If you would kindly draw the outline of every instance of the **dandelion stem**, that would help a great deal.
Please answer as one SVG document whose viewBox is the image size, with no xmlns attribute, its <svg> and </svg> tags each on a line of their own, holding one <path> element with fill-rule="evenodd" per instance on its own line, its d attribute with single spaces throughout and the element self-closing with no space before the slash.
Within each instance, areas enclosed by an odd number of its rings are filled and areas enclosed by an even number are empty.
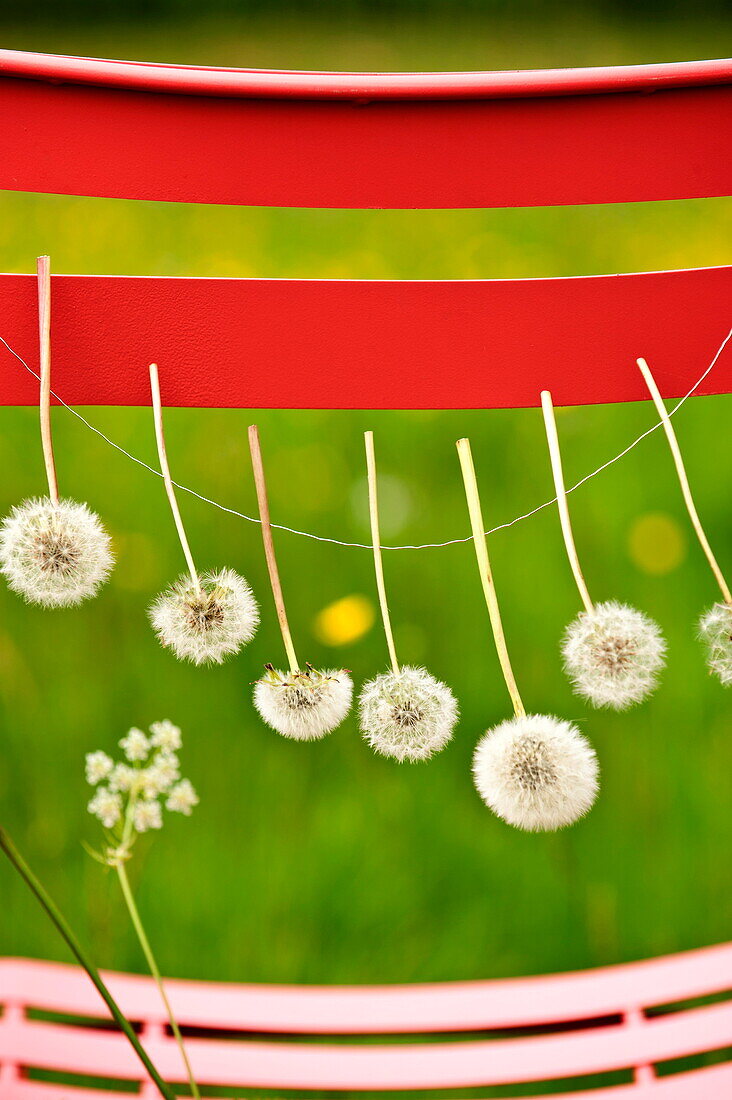
<svg viewBox="0 0 732 1100">
<path fill-rule="evenodd" d="M 491 570 L 481 506 L 471 449 L 469 440 L 465 438 L 458 441 L 457 446 L 471 522 L 472 532 L 480 576 L 502 673 L 517 717 L 524 716 L 526 712 L 520 695 L 509 657 L 496 593 Z"/>
<path fill-rule="evenodd" d="M 50 497 L 54 504 L 58 503 L 59 497 L 52 438 L 50 406 L 51 374 L 50 330 L 51 302 L 50 273 L 50 256 L 39 256 L 37 262 L 40 362 L 40 402 L 39 406 L 42 447 Z"/>
<path fill-rule="evenodd" d="M 0 826 L 0 847 L 27 885 L 49 917 L 79 963 L 84 969 L 107 1006 L 113 1018 L 130 1043 L 140 1061 L 164 1100 L 175 1100 L 175 1093 L 161 1078 L 141 1044 L 129 1022 L 123 1014 L 95 967 L 89 960 L 75 935 L 58 908 L 23 858 L 5 830 Z"/>
<path fill-rule="evenodd" d="M 541 397 L 544 420 L 562 532 L 567 553 L 574 578 L 582 601 L 587 612 L 593 612 L 593 605 L 580 565 L 574 540 L 568 506 L 553 404 L 550 391 L 542 391 Z"/>
<path fill-rule="evenodd" d="M 277 563 L 270 519 L 267 491 L 258 430 L 257 425 L 250 425 L 248 432 L 248 436 L 258 503 L 265 556 L 281 634 L 291 673 L 297 673 L 299 667 L 289 627 Z"/>
<path fill-rule="evenodd" d="M 173 485 L 168 462 L 165 442 L 161 399 L 157 364 L 153 363 L 149 366 L 150 380 L 156 438 L 160 465 L 166 491 L 181 545 L 197 596 L 201 596 L 201 588 L 199 576 L 197 572 L 183 524 Z"/>
<path fill-rule="evenodd" d="M 719 586 L 726 604 L 732 607 L 732 594 L 715 557 L 704 531 L 696 509 L 678 441 L 668 413 L 650 369 L 644 358 L 638 358 L 637 362 L 661 419 L 670 448 L 684 499 L 692 524 L 701 546 Z"/>
<path fill-rule="evenodd" d="M 400 671 L 394 641 L 385 585 L 382 556 L 379 522 L 377 482 L 373 432 L 369 430 L 365 433 L 370 519 L 376 580 L 383 625 L 393 672 L 399 676 Z"/>
<path fill-rule="evenodd" d="M 125 867 L 123 861 L 117 861 L 115 865 L 124 899 L 128 909 L 130 917 L 150 970 L 158 989 L 167 1013 L 170 1024 L 186 1069 L 188 1079 L 194 1099 L 200 1100 L 200 1093 L 196 1083 L 183 1041 L 181 1033 L 165 990 L 163 980 L 141 920 L 130 886 Z"/>
</svg>

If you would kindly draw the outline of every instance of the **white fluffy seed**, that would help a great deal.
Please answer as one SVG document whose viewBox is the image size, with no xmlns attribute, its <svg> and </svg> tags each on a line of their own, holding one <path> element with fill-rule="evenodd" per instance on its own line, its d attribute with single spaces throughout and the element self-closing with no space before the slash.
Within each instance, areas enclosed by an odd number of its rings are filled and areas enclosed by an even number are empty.
<svg viewBox="0 0 732 1100">
<path fill-rule="evenodd" d="M 255 684 L 254 705 L 265 723 L 285 737 L 300 741 L 310 741 L 320 739 L 339 725 L 350 710 L 353 690 L 352 680 L 345 670 L 317 670 L 309 666 L 295 673 L 281 671 L 268 666 L 266 675 Z"/>
<path fill-rule="evenodd" d="M 573 685 L 575 692 L 596 706 L 623 710 L 645 699 L 656 686 L 659 672 L 665 665 L 665 643 L 658 625 L 642 612 L 617 602 L 598 603 L 591 612 L 582 611 L 568 627 L 562 643 L 562 652 L 565 670 Z"/>
<path fill-rule="evenodd" d="M 6 576 L 9 587 L 28 602 L 48 607 L 63 607 L 76 605 L 93 596 L 108 577 L 114 565 L 110 539 L 99 518 L 86 504 L 64 499 L 55 504 L 49 497 L 23 501 L 4 519 L 0 528 L 0 570 Z"/>
<path fill-rule="evenodd" d="M 589 811 L 598 793 L 598 764 L 594 750 L 576 727 L 568 722 L 546 715 L 527 715 L 506 720 L 487 732 L 477 745 L 473 760 L 473 776 L 476 787 L 485 804 L 507 823 L 526 831 L 551 831 L 572 824 Z"/>
<path fill-rule="evenodd" d="M 707 654 L 707 664 L 711 674 L 717 677 L 723 686 L 732 685 L 732 607 L 725 603 L 717 602 L 702 617 L 699 624 L 700 636 L 705 645 Z"/>
<path fill-rule="evenodd" d="M 229 568 L 209 573 L 200 576 L 201 594 L 197 593 L 189 574 L 182 575 L 172 586 L 159 596 L 149 611 L 150 618 L 162 646 L 171 648 L 178 658 L 189 660 L 198 665 L 208 663 L 222 663 L 224 658 L 236 652 L 254 636 L 259 622 L 258 606 L 247 581 Z"/>
<path fill-rule="evenodd" d="M 414 762 L 428 759 L 447 744 L 452 737 L 459 711 L 455 698 L 447 685 L 437 680 L 424 669 L 404 665 L 398 674 L 392 671 L 379 675 L 363 686 L 359 701 L 360 728 L 367 743 L 379 753 L 397 760 Z"/>
</svg>

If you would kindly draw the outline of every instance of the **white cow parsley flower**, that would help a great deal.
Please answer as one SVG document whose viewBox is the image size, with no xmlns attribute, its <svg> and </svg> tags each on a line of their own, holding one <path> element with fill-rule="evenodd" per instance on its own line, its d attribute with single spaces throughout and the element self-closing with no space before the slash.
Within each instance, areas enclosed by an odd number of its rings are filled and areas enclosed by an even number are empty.
<svg viewBox="0 0 732 1100">
<path fill-rule="evenodd" d="M 181 747 L 181 731 L 166 719 L 151 725 L 148 734 L 134 726 L 120 742 L 127 759 L 117 762 L 100 750 L 86 756 L 86 777 L 93 785 L 106 779 L 106 785 L 98 787 L 87 808 L 110 831 L 109 846 L 102 852 L 94 855 L 109 866 L 116 866 L 130 858 L 137 835 L 153 830 L 159 830 L 163 824 L 163 808 L 189 816 L 199 800 L 189 780 L 181 778 L 179 757 L 169 746 Z"/>
<path fill-rule="evenodd" d="M 162 828 L 162 813 L 160 803 L 156 800 L 142 799 L 136 803 L 133 811 L 132 818 L 135 830 L 139 833 L 142 833 L 152 829 L 158 829 Z"/>
<path fill-rule="evenodd" d="M 88 805 L 89 812 L 98 818 L 106 829 L 112 829 L 121 818 L 122 810 L 122 799 L 120 794 L 111 791 L 107 788 L 100 785 Z"/>
<path fill-rule="evenodd" d="M 132 727 L 127 734 L 119 743 L 129 761 L 134 762 L 144 761 L 147 757 L 150 750 L 150 742 L 148 738 L 140 729 Z"/>
<path fill-rule="evenodd" d="M 189 817 L 193 809 L 198 804 L 199 799 L 192 785 L 189 780 L 185 779 L 175 785 L 171 791 L 166 801 L 166 808 L 171 811 L 181 813 Z"/>
<path fill-rule="evenodd" d="M 150 740 L 153 747 L 159 748 L 170 752 L 174 752 L 181 748 L 181 730 L 168 720 L 151 723 L 150 729 L 151 735 Z"/>
<path fill-rule="evenodd" d="M 593 611 L 582 611 L 567 629 L 562 646 L 565 668 L 576 692 L 598 707 L 606 706 L 620 711 L 642 701 L 656 686 L 658 674 L 663 667 L 666 646 L 659 628 L 655 622 L 640 611 L 616 602 L 596 604 Z"/>
<path fill-rule="evenodd" d="M 308 741 L 320 739 L 339 725 L 350 709 L 353 689 L 352 681 L 346 670 L 317 670 L 310 666 L 293 673 L 277 670 L 268 664 L 265 676 L 256 683 L 254 695 L 255 707 L 265 722 L 283 736 L 300 741 Z"/>
<path fill-rule="evenodd" d="M 573 823 L 589 811 L 598 793 L 598 764 L 594 750 L 575 726 L 565 721 L 545 715 L 527 715 L 506 720 L 487 732 L 477 745 L 473 760 L 473 774 L 476 787 L 485 804 L 509 824 L 528 831 L 556 830 Z"/>
<path fill-rule="evenodd" d="M 113 770 L 114 762 L 107 754 L 102 751 L 97 751 L 86 755 L 86 779 L 89 784 L 95 785 L 109 777 Z"/>
<path fill-rule="evenodd" d="M 25 598 L 27 602 L 49 607 L 73 606 L 93 596 L 108 577 L 114 565 L 110 539 L 99 518 L 86 505 L 69 500 L 54 502 L 49 498 L 38 498 L 25 501 L 10 512 L 0 526 L 0 570 L 6 577 L 10 588 Z"/>
<path fill-rule="evenodd" d="M 458 714 L 457 702 L 447 685 L 435 679 L 425 669 L 405 666 L 397 673 L 390 671 L 380 675 L 365 684 L 360 695 L 360 727 L 366 740 L 377 752 L 400 761 L 415 761 L 427 759 L 446 745 L 452 737 Z"/>
<path fill-rule="evenodd" d="M 723 686 L 730 686 L 732 682 L 732 606 L 718 601 L 702 617 L 699 625 L 700 635 L 707 649 L 707 663 L 711 674 L 716 676 Z"/>
<path fill-rule="evenodd" d="M 177 657 L 189 660 L 196 664 L 220 663 L 228 656 L 236 652 L 254 636 L 259 620 L 258 606 L 251 590 L 245 579 L 228 568 L 200 576 L 200 594 L 196 589 L 189 574 L 183 575 L 172 586 L 159 596 L 149 611 L 150 619 L 162 645 L 171 648 Z"/>
</svg>

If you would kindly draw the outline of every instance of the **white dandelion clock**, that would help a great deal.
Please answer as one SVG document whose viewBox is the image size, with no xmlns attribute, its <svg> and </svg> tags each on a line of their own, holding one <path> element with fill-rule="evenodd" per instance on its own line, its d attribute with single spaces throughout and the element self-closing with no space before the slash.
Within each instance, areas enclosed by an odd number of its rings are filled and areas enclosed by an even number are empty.
<svg viewBox="0 0 732 1100">
<path fill-rule="evenodd" d="M 158 597 L 149 609 L 151 623 L 163 647 L 168 648 L 180 659 L 190 661 L 197 665 L 216 663 L 220 664 L 252 639 L 259 623 L 258 605 L 246 580 L 231 569 L 208 572 L 202 575 L 196 569 L 180 513 L 171 476 L 166 452 L 159 381 L 156 364 L 150 364 L 149 371 L 157 446 L 162 476 L 176 528 L 189 572 L 183 575 Z"/>
<path fill-rule="evenodd" d="M 642 612 L 615 601 L 593 605 L 579 562 L 570 519 L 551 394 L 543 390 L 541 399 L 562 532 L 569 561 L 584 609 L 567 628 L 562 644 L 564 667 L 576 693 L 595 706 L 623 710 L 644 700 L 656 687 L 659 673 L 664 668 L 666 646 L 660 629 L 654 621 Z"/>
<path fill-rule="evenodd" d="M 658 675 L 665 662 L 665 643 L 658 625 L 642 612 L 617 602 L 595 604 L 591 611 L 582 611 L 566 630 L 562 648 L 565 669 L 577 693 L 596 706 L 623 710 L 645 699 L 656 687 Z"/>
<path fill-rule="evenodd" d="M 722 595 L 722 602 L 715 603 L 702 617 L 699 626 L 699 633 L 706 650 L 707 664 L 710 671 L 725 686 L 732 684 L 732 593 L 713 552 L 700 520 L 692 494 L 681 450 L 670 417 L 647 362 L 639 357 L 637 364 L 643 376 L 661 421 L 671 452 L 683 497 L 692 526 Z"/>
<path fill-rule="evenodd" d="M 171 649 L 178 658 L 189 660 L 196 664 L 219 663 L 236 652 L 254 636 L 259 622 L 258 605 L 246 580 L 229 568 L 203 575 L 196 586 L 189 574 L 185 574 L 156 599 L 149 612 L 152 624 L 162 645 Z"/>
<path fill-rule="evenodd" d="M 353 691 L 352 680 L 346 670 L 317 670 L 308 665 L 304 671 L 284 672 L 268 666 L 265 676 L 256 683 L 254 694 L 255 707 L 265 723 L 285 737 L 299 741 L 312 741 L 320 739 L 340 725 L 350 710 Z"/>
<path fill-rule="evenodd" d="M 69 500 L 54 501 L 48 497 L 23 501 L 4 520 L 0 529 L 0 569 L 7 579 L 9 587 L 28 602 L 51 608 L 74 606 L 93 596 L 107 579 L 114 564 L 110 539 L 97 516 L 85 505 Z"/>
<path fill-rule="evenodd" d="M 473 760 L 473 779 L 481 799 L 500 818 L 514 827 L 529 831 L 552 831 L 574 823 L 590 810 L 598 794 L 598 762 L 593 749 L 576 727 L 568 722 L 548 715 L 527 715 L 520 695 L 507 650 L 490 564 L 478 489 L 469 441 L 463 438 L 457 444 L 466 492 L 479 571 L 502 672 L 513 704 L 514 716 L 486 732 L 477 745 Z"/>
<path fill-rule="evenodd" d="M 570 825 L 586 814 L 594 803 L 598 790 L 598 764 L 594 750 L 575 726 L 568 722 L 545 715 L 525 715 L 508 719 L 486 733 L 477 745 L 473 760 L 473 774 L 476 788 L 486 805 L 498 816 L 511 825 L 526 831 L 551 831 Z"/>
<path fill-rule="evenodd" d="M 320 670 L 307 663 L 303 668 L 299 664 L 290 631 L 278 569 L 270 519 L 266 485 L 258 429 L 253 424 L 249 429 L 249 443 L 259 510 L 265 558 L 281 635 L 289 666 L 288 670 L 278 670 L 271 664 L 265 665 L 265 675 L 254 685 L 254 705 L 264 722 L 284 737 L 299 741 L 318 741 L 340 725 L 351 708 L 353 689 L 351 677 L 346 669 Z"/>
<path fill-rule="evenodd" d="M 718 601 L 702 616 L 699 626 L 700 636 L 706 648 L 707 662 L 710 673 L 718 678 L 723 687 L 732 685 L 732 605 Z"/>
<path fill-rule="evenodd" d="M 0 525 L 0 571 L 5 575 L 9 588 L 30 603 L 50 608 L 75 606 L 94 596 L 108 577 L 114 565 L 110 539 L 99 518 L 86 504 L 59 498 L 51 429 L 50 400 L 50 265 L 48 257 L 38 257 L 38 293 L 41 341 L 40 352 L 40 413 L 42 445 L 49 493 L 47 497 L 29 499 L 14 508 Z"/>
<path fill-rule="evenodd" d="M 376 581 L 383 626 L 392 668 L 364 684 L 359 697 L 359 725 L 365 740 L 378 753 L 396 760 L 415 762 L 429 759 L 451 740 L 458 717 L 458 705 L 449 687 L 436 679 L 426 669 L 399 665 L 394 640 L 384 578 L 378 507 L 378 492 L 373 432 L 367 431 L 365 435 L 371 530 Z"/>
<path fill-rule="evenodd" d="M 421 668 L 402 665 L 398 672 L 389 671 L 367 682 L 362 688 L 359 699 L 359 720 L 362 733 L 368 744 L 379 754 L 398 760 L 415 762 L 428 759 L 444 747 L 451 740 L 458 717 L 458 705 L 450 689 Z"/>
</svg>

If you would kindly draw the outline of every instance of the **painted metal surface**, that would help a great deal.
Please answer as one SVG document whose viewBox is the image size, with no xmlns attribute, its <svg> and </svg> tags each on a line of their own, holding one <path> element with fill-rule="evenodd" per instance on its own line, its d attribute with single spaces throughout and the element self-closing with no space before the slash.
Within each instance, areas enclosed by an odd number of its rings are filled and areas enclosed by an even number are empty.
<svg viewBox="0 0 732 1100">
<path fill-rule="evenodd" d="M 729 194 L 732 169 L 719 138 L 732 127 L 732 61 L 696 62 L 671 65 L 507 73 L 389 74 L 297 73 L 209 69 L 59 57 L 0 50 L 0 134 L 5 153 L 0 164 L 0 189 L 187 202 L 304 207 L 395 208 L 497 207 L 642 201 Z"/>
<path fill-rule="evenodd" d="M 324 281 L 52 276 L 53 387 L 68 404 L 149 405 L 148 363 L 159 363 L 164 404 L 173 406 L 327 408 L 486 408 L 538 405 L 541 388 L 550 388 L 558 405 L 644 400 L 648 397 L 634 360 L 641 355 L 649 361 L 666 397 L 685 395 L 709 363 L 729 328 L 728 305 L 732 292 L 732 267 L 641 274 L 546 280 L 451 281 Z M 35 368 L 38 356 L 36 278 L 28 275 L 0 275 L 0 334 Z M 0 346 L 0 405 L 38 403 L 38 383 Z M 698 392 L 717 393 L 732 390 L 732 354 L 725 352 Z"/>
<path fill-rule="evenodd" d="M 186 1044 L 199 1083 L 267 1088 L 342 1089 L 453 1088 L 556 1079 L 626 1067 L 650 1067 L 656 1062 L 732 1045 L 732 1000 L 648 1018 L 643 1010 L 649 1006 L 722 992 L 732 987 L 732 944 L 589 972 L 526 979 L 383 988 L 242 986 L 170 981 L 168 990 L 180 1024 L 190 1027 L 219 1029 L 214 1037 L 192 1036 Z M 123 1081 L 139 1080 L 139 1066 L 122 1035 L 84 1026 L 27 1019 L 26 1006 L 100 1019 L 103 1009 L 86 977 L 74 967 L 29 960 L 0 959 L 0 1074 L 2 1100 L 30 1097 L 36 1084 L 16 1092 L 10 1072 L 13 1066 L 102 1075 Z M 127 1016 L 142 1022 L 147 1050 L 164 1076 L 174 1081 L 184 1077 L 174 1039 L 165 1033 L 158 994 L 151 979 L 112 974 L 106 977 Z M 303 1035 L 457 1031 L 552 1024 L 584 1020 L 585 1028 L 534 1036 L 420 1043 L 413 1037 L 400 1044 L 338 1044 L 271 1041 L 246 1035 L 271 1030 Z M 702 1098 L 723 1095 L 732 1082 L 732 1064 L 655 1079 L 649 1072 L 614 1095 Z"/>
</svg>

